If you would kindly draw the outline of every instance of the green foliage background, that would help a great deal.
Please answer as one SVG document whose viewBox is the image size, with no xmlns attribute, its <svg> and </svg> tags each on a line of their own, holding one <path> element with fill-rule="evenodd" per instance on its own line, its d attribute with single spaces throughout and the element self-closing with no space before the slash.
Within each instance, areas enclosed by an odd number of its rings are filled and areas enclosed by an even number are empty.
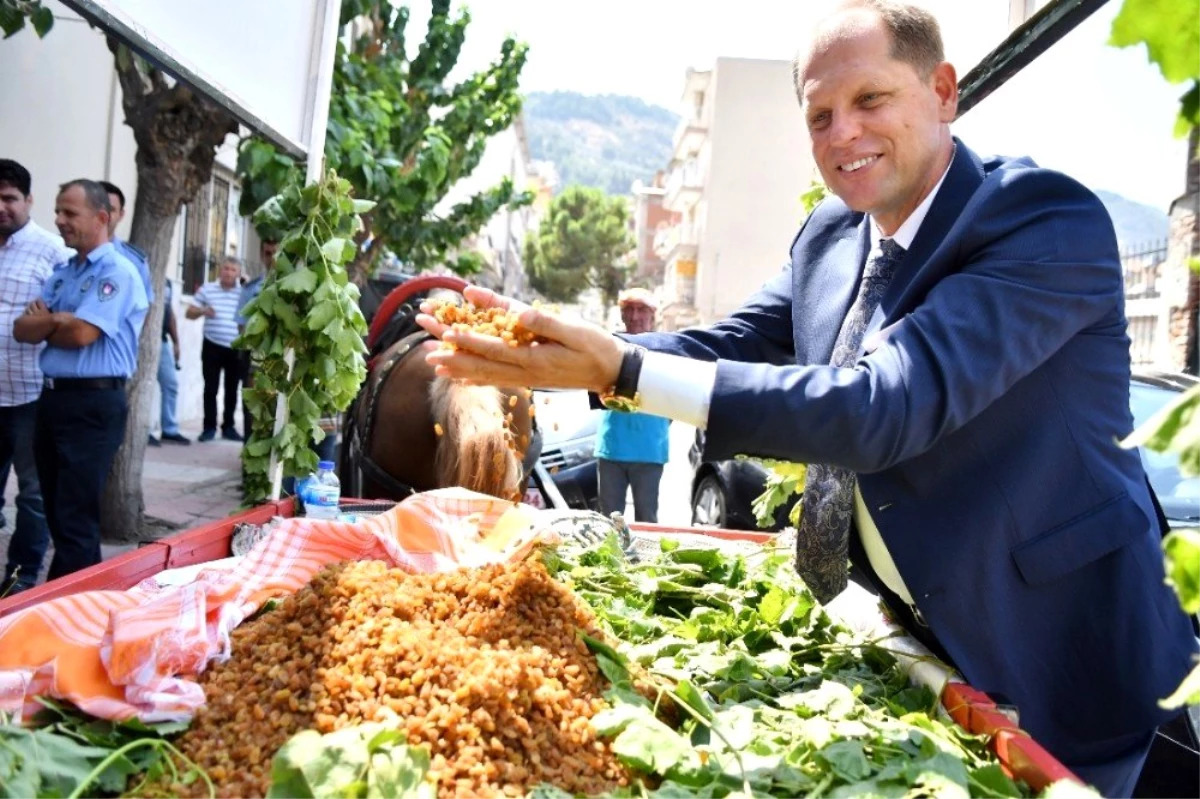
<svg viewBox="0 0 1200 799">
<path fill-rule="evenodd" d="M 389 251 L 415 272 L 443 265 L 460 274 L 477 272 L 482 264 L 474 253 L 456 253 L 456 247 L 502 209 L 530 204 L 533 197 L 506 177 L 500 183 L 462 201 L 443 213 L 436 210 L 458 180 L 470 174 L 481 161 L 489 138 L 511 126 L 522 106 L 517 84 L 526 59 L 527 46 L 510 37 L 502 43 L 498 56 L 488 67 L 453 85 L 447 80 L 459 58 L 471 17 L 465 9 L 450 13 L 450 0 L 433 0 L 428 32 L 411 59 L 406 49 L 410 10 L 387 0 L 343 0 L 341 38 L 336 59 L 325 152 L 326 165 L 350 182 L 357 197 L 371 198 L 377 206 L 363 216 L 364 226 L 355 236 L 356 254 L 348 269 L 357 282 L 367 277 Z M 242 142 L 237 168 L 243 184 L 240 212 L 248 215 L 295 178 L 301 167 L 264 140 L 254 137 Z"/>
<path fill-rule="evenodd" d="M 574 302 L 580 293 L 590 287 L 599 288 L 607 306 L 614 305 L 630 271 L 624 260 L 635 244 L 628 229 L 628 208 L 624 198 L 609 196 L 595 188 L 571 186 L 554 198 L 536 232 L 525 239 L 524 256 L 532 287 L 551 302 Z"/>
</svg>

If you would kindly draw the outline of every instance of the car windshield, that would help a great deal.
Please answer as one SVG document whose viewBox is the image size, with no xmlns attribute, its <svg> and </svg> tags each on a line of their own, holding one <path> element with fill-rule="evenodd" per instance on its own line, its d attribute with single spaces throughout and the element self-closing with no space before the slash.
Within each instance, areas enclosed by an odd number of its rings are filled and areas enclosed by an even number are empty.
<svg viewBox="0 0 1200 799">
<path fill-rule="evenodd" d="M 1177 521 L 1200 521 L 1200 476 L 1187 478 L 1180 473 L 1178 456 L 1174 453 L 1160 453 L 1142 447 L 1141 455 L 1149 479 L 1168 518 Z M 1135 382 L 1130 385 L 1131 407 L 1135 426 L 1140 427 L 1156 412 L 1179 395 L 1177 391 Z"/>
</svg>

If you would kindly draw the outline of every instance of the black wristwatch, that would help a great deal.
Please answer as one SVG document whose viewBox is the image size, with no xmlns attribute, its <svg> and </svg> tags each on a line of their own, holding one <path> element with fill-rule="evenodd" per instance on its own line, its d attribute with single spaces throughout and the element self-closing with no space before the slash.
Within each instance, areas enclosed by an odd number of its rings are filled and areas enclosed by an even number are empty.
<svg viewBox="0 0 1200 799">
<path fill-rule="evenodd" d="M 600 396 L 601 402 L 606 409 L 629 412 L 637 410 L 640 404 L 637 390 L 643 363 L 646 352 L 645 348 L 635 344 L 625 343 L 624 350 L 616 381 L 612 388 Z"/>
</svg>

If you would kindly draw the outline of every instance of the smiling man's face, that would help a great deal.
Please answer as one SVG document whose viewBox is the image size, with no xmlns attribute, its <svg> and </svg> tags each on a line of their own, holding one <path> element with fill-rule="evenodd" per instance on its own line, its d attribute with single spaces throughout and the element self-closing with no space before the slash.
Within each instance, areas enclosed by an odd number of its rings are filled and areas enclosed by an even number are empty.
<svg viewBox="0 0 1200 799">
<path fill-rule="evenodd" d="M 862 9 L 843 12 L 825 21 L 800 69 L 800 86 L 814 160 L 828 188 L 854 210 L 869 213 L 886 234 L 892 234 L 937 183 L 949 161 L 952 145 L 949 126 L 956 112 L 957 88 L 953 67 L 947 63 L 939 64 L 928 77 L 921 76 L 913 65 L 893 58 L 890 35 L 879 16 Z"/>
</svg>

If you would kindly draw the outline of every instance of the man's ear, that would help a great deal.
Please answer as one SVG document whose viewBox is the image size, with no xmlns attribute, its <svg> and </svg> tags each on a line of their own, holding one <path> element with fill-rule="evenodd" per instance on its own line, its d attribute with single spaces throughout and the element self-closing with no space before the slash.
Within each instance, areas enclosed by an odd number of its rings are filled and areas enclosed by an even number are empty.
<svg viewBox="0 0 1200 799">
<path fill-rule="evenodd" d="M 958 88 L 956 71 L 951 63 L 943 61 L 936 66 L 931 74 L 932 87 L 938 99 L 939 111 L 939 121 L 946 123 L 953 122 L 957 114 Z"/>
</svg>

